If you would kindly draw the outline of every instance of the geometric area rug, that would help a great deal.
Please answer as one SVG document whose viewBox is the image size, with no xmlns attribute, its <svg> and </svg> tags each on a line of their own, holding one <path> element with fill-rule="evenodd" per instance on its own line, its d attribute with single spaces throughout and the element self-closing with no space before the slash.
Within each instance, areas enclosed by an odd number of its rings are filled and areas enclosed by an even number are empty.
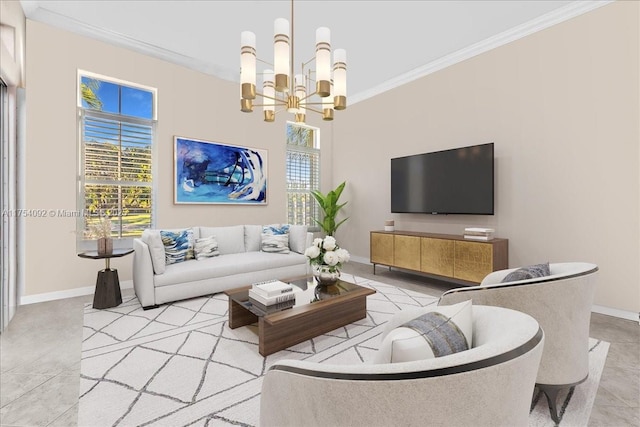
<svg viewBox="0 0 640 427">
<path fill-rule="evenodd" d="M 437 299 L 428 295 L 343 273 L 343 279 L 376 290 L 376 294 L 367 297 L 367 318 L 265 357 L 258 353 L 257 325 L 232 329 L 228 327 L 228 300 L 225 294 L 215 294 L 163 305 L 155 309 L 144 311 L 135 296 L 123 298 L 123 304 L 109 309 L 97 310 L 86 304 L 84 314 L 78 426 L 257 426 L 259 422 L 260 391 L 263 376 L 271 365 L 282 359 L 295 359 L 338 364 L 357 364 L 370 362 L 379 345 L 379 339 L 386 322 L 399 310 L 435 304 Z M 557 401 L 562 417 L 560 426 L 587 425 L 606 358 L 609 344 L 603 341 L 590 340 L 590 378 Z M 544 397 L 535 397 L 530 417 L 530 426 L 553 426 Z"/>
</svg>

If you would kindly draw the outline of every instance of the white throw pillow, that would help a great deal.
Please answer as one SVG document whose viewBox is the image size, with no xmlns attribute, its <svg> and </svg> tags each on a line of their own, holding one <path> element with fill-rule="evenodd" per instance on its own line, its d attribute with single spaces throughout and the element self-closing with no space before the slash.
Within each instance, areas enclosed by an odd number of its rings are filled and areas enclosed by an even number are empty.
<svg viewBox="0 0 640 427">
<path fill-rule="evenodd" d="M 220 254 L 218 250 L 218 243 L 214 235 L 209 237 L 201 238 L 195 240 L 194 249 L 196 259 L 200 260 L 216 256 Z"/>
<path fill-rule="evenodd" d="M 468 300 L 451 306 L 442 306 L 426 307 L 418 312 L 413 310 L 411 315 L 418 315 L 412 319 L 407 319 L 406 313 L 400 313 L 392 318 L 391 322 L 392 326 L 384 338 L 380 347 L 374 358 L 374 363 L 394 363 L 411 361 L 443 356 L 471 348 L 473 323 L 472 310 L 472 302 Z"/>
<path fill-rule="evenodd" d="M 166 266 L 165 259 L 165 250 L 159 230 L 145 229 L 142 234 L 141 239 L 144 243 L 148 245 L 153 268 L 155 274 L 164 274 Z"/>
<path fill-rule="evenodd" d="M 302 254 L 305 252 L 307 245 L 306 243 L 308 226 L 304 225 L 290 225 L 289 230 L 289 248 L 293 251 Z"/>
</svg>

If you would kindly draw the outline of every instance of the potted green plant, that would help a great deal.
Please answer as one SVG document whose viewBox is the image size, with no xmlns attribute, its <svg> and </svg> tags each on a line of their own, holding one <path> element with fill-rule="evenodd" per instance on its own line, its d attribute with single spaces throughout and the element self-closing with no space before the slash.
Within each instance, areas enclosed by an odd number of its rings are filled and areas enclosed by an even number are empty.
<svg viewBox="0 0 640 427">
<path fill-rule="evenodd" d="M 314 220 L 328 236 L 333 236 L 339 226 L 345 222 L 348 218 L 343 219 L 336 224 L 336 217 L 338 213 L 347 202 L 338 205 L 338 201 L 346 184 L 346 180 L 336 188 L 325 195 L 315 189 L 311 193 L 323 211 L 323 217 L 322 221 L 314 218 Z"/>
</svg>

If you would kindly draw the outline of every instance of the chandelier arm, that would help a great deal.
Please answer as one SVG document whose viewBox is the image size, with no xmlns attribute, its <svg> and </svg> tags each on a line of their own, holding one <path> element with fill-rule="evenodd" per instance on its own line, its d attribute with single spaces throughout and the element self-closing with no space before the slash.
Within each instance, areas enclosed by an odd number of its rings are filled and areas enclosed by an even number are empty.
<svg viewBox="0 0 640 427">
<path fill-rule="evenodd" d="M 269 96 L 264 94 L 265 93 L 256 92 L 256 95 L 261 97 L 273 100 L 282 104 L 286 104 L 286 101 L 283 100 L 278 98 Z M 254 106 L 256 105 L 255 103 Z"/>
<path fill-rule="evenodd" d="M 317 94 L 317 92 L 315 91 L 313 93 L 305 94 L 307 95 L 299 99 L 300 103 L 301 102 Z"/>
<path fill-rule="evenodd" d="M 312 105 L 319 105 L 323 106 L 328 105 L 333 105 L 333 102 L 329 103 L 316 102 L 306 103 L 302 103 L 301 101 L 301 105 L 307 108 L 307 106 Z"/>
<path fill-rule="evenodd" d="M 316 109 L 307 107 L 305 105 L 305 107 L 307 111 L 311 111 L 319 114 L 323 114 L 323 112 Z"/>
<path fill-rule="evenodd" d="M 274 64 L 263 60 L 259 58 L 256 57 L 256 61 L 257 61 L 270 66 L 273 67 L 274 67 Z M 261 73 L 259 74 L 263 74 L 265 73 Z"/>
</svg>

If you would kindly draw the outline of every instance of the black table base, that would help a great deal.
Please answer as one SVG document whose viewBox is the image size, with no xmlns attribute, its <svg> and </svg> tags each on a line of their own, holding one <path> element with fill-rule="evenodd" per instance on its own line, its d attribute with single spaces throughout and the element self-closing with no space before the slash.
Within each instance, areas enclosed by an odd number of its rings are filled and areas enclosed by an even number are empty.
<svg viewBox="0 0 640 427">
<path fill-rule="evenodd" d="M 96 289 L 94 295 L 93 308 L 100 309 L 115 307 L 122 303 L 122 299 L 118 276 L 117 269 L 106 269 L 98 272 L 96 284 Z"/>
</svg>

